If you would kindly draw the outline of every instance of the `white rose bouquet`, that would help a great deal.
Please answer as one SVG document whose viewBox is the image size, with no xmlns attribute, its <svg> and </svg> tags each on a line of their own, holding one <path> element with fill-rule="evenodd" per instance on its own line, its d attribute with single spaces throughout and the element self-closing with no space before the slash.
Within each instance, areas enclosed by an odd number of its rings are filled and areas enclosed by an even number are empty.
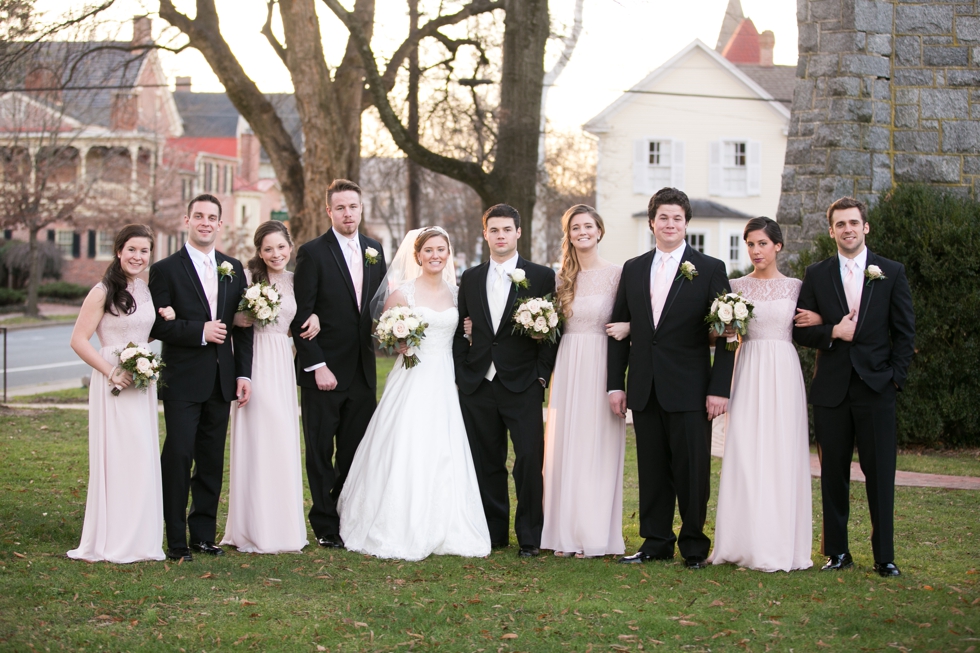
<svg viewBox="0 0 980 653">
<path fill-rule="evenodd" d="M 740 293 L 731 292 L 726 294 L 722 293 L 712 303 L 709 315 L 704 319 L 718 336 L 722 335 L 727 327 L 732 327 L 737 335 L 729 337 L 725 347 L 730 351 L 734 351 L 739 346 L 738 337 L 746 335 L 748 328 L 748 322 L 753 318 L 754 305 Z"/>
<path fill-rule="evenodd" d="M 421 362 L 414 350 L 425 336 L 425 329 L 429 326 L 417 311 L 404 306 L 392 306 L 380 316 L 375 329 L 374 337 L 380 345 L 389 355 L 395 353 L 395 348 L 402 343 L 408 346 L 408 351 L 403 357 L 403 366 L 410 369 Z"/>
<path fill-rule="evenodd" d="M 540 298 L 530 298 L 519 304 L 513 315 L 514 326 L 512 333 L 526 335 L 536 340 L 546 341 L 554 344 L 560 334 L 560 325 L 564 319 L 554 303 L 553 298 L 550 294 Z"/>
<path fill-rule="evenodd" d="M 281 296 L 275 284 L 271 284 L 267 281 L 261 281 L 252 284 L 245 290 L 238 306 L 237 310 L 248 315 L 262 327 L 277 322 L 281 309 Z"/>
<path fill-rule="evenodd" d="M 131 373 L 135 387 L 145 392 L 151 383 L 156 382 L 158 386 L 163 385 L 160 381 L 160 371 L 165 365 L 161 358 L 144 346 L 138 346 L 130 341 L 123 350 L 116 352 L 120 359 L 119 367 Z M 118 396 L 121 392 L 121 388 L 114 386 L 111 391 L 114 396 Z"/>
</svg>

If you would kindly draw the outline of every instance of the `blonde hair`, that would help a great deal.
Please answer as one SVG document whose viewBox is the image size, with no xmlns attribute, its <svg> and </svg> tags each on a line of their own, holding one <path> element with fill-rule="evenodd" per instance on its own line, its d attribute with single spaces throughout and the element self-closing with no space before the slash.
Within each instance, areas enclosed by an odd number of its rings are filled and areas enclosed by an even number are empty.
<svg viewBox="0 0 980 653">
<path fill-rule="evenodd" d="M 568 209 L 561 218 L 561 224 L 563 235 L 561 246 L 561 264 L 557 277 L 555 297 L 561 310 L 566 318 L 571 317 L 572 313 L 571 306 L 574 296 L 578 273 L 581 269 L 575 248 L 570 241 L 569 233 L 571 220 L 580 214 L 588 214 L 594 221 L 599 231 L 599 241 L 603 238 L 605 232 L 603 220 L 593 207 L 583 204 L 577 204 Z"/>
</svg>

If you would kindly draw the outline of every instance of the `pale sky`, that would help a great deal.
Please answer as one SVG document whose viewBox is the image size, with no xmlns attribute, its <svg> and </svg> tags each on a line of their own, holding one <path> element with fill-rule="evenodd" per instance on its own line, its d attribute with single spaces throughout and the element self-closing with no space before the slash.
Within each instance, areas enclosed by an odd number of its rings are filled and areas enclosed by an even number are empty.
<svg viewBox="0 0 980 653">
<path fill-rule="evenodd" d="M 554 127 L 569 129 L 583 124 L 650 72 L 696 38 L 714 48 L 728 0 L 585 0 L 583 32 L 573 57 L 550 94 L 546 111 Z M 286 70 L 260 32 L 266 16 L 266 0 L 216 0 L 222 33 L 245 70 L 264 92 L 288 92 L 293 90 Z M 775 64 L 796 65 L 797 55 L 796 3 L 789 0 L 741 0 L 745 16 L 752 19 L 758 31 L 772 30 L 776 37 L 774 56 Z M 102 28 L 100 37 L 111 35 L 128 40 L 131 35 L 130 19 L 133 15 L 148 13 L 154 16 L 154 35 L 165 40 L 175 37 L 175 31 L 157 16 L 158 0 L 117 0 L 108 17 L 113 21 Z M 163 52 L 162 62 L 172 84 L 176 76 L 191 76 L 193 91 L 211 92 L 224 90 L 199 52 L 189 49 L 177 55 Z M 380 54 L 389 53 L 403 37 L 408 23 L 403 0 L 377 0 L 374 48 Z M 318 3 L 328 60 L 332 64 L 338 62 L 347 38 L 346 31 L 322 3 Z M 551 0 L 553 25 L 571 24 L 574 0 Z M 38 0 L 37 7 L 52 17 L 80 6 L 79 0 Z M 194 0 L 176 0 L 177 7 L 193 13 Z"/>
</svg>

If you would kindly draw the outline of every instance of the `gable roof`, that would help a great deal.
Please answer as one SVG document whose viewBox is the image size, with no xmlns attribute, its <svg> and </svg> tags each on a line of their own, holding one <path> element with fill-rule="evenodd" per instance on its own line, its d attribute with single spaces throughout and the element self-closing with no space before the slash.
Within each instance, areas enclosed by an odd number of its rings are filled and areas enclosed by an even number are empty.
<svg viewBox="0 0 980 653">
<path fill-rule="evenodd" d="M 751 18 L 746 18 L 741 21 L 730 39 L 720 54 L 730 61 L 737 64 L 743 63 L 754 64 L 760 63 L 760 45 L 759 34 Z"/>
<path fill-rule="evenodd" d="M 740 0 L 730 0 L 720 29 L 717 43 L 715 47 L 716 51 L 721 52 L 729 41 L 741 22 L 745 17 L 741 5 Z"/>
<path fill-rule="evenodd" d="M 609 129 L 608 121 L 633 100 L 634 94 L 647 91 L 659 79 L 685 60 L 694 50 L 701 50 L 722 69 L 726 71 L 743 84 L 749 93 L 746 97 L 768 100 L 767 104 L 777 113 L 788 121 L 790 114 L 789 108 L 778 100 L 768 91 L 749 75 L 698 39 L 695 39 L 668 61 L 650 73 L 601 112 L 583 125 L 583 130 L 594 134 L 603 133 Z"/>
<path fill-rule="evenodd" d="M 692 211 L 692 218 L 730 218 L 744 220 L 751 219 L 753 216 L 711 200 L 690 198 L 690 203 Z M 631 215 L 635 218 L 645 218 L 649 215 L 645 210 Z"/>
<path fill-rule="evenodd" d="M 775 99 L 789 109 L 792 101 L 796 78 L 796 66 L 779 65 L 767 66 L 755 64 L 737 64 L 737 68 L 763 88 Z"/>
</svg>

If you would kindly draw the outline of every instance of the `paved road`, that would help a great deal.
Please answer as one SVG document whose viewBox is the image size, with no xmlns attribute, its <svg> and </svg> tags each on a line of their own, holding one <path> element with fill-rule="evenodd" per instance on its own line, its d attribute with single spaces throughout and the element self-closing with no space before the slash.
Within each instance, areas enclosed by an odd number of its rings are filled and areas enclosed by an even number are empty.
<svg viewBox="0 0 980 653">
<path fill-rule="evenodd" d="M 8 388 L 76 379 L 80 380 L 82 376 L 90 374 L 90 368 L 80 360 L 69 346 L 73 324 L 66 325 L 33 329 L 10 330 L 7 335 L 7 382 Z M 98 350 L 100 344 L 94 335 L 91 341 Z M 151 348 L 159 353 L 159 343 L 153 343 Z"/>
</svg>

